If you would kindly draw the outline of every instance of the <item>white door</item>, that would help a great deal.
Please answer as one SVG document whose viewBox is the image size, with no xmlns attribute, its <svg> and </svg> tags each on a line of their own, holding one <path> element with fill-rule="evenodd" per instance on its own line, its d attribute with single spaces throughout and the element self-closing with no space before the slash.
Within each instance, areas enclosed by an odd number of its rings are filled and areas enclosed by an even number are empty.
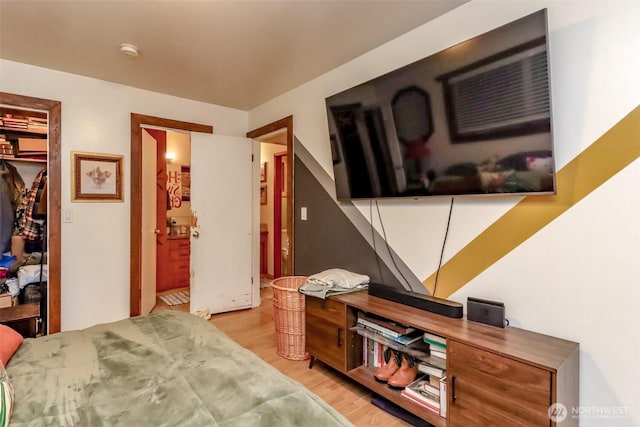
<svg viewBox="0 0 640 427">
<path fill-rule="evenodd" d="M 252 140 L 245 138 L 196 133 L 191 134 L 191 206 L 197 221 L 197 226 L 191 228 L 191 312 L 208 309 L 212 314 L 251 307 L 252 283 L 251 273 L 252 269 Z"/>
<path fill-rule="evenodd" d="M 141 314 L 149 314 L 154 307 L 156 302 L 156 232 L 157 228 L 156 219 L 156 152 L 157 150 L 156 141 L 149 133 L 142 129 L 142 221 L 142 254 L 144 254 L 142 265 L 141 278 L 142 283 L 141 288 Z"/>
</svg>

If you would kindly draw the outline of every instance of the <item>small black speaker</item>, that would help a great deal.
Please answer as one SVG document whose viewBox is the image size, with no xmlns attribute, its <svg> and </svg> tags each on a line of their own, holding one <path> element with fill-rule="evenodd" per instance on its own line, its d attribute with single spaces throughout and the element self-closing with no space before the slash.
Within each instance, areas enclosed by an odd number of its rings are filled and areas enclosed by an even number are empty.
<svg viewBox="0 0 640 427">
<path fill-rule="evenodd" d="M 467 298 L 467 318 L 468 320 L 486 324 L 499 327 L 505 327 L 505 308 L 503 303 L 470 297 Z"/>
</svg>

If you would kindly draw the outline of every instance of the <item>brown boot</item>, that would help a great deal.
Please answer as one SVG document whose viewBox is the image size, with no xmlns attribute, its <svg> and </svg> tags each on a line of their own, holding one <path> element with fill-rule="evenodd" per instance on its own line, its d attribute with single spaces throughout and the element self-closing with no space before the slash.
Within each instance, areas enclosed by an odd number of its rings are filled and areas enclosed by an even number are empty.
<svg viewBox="0 0 640 427">
<path fill-rule="evenodd" d="M 389 387 L 397 389 L 403 389 L 409 384 L 414 381 L 418 373 L 418 367 L 413 357 L 400 353 L 401 360 L 401 364 L 399 369 L 388 379 L 388 383 Z"/>
<path fill-rule="evenodd" d="M 378 368 L 374 374 L 375 379 L 380 382 L 386 383 L 398 370 L 400 366 L 401 361 L 399 357 L 400 353 L 394 351 L 390 348 L 387 348 L 384 352 L 383 357 L 385 362 L 382 367 Z"/>
</svg>

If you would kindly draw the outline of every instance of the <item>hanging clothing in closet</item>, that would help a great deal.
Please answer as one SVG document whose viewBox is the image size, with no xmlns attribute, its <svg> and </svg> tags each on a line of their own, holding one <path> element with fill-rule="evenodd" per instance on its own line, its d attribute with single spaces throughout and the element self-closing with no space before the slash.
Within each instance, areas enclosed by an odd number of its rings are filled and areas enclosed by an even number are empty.
<svg viewBox="0 0 640 427">
<path fill-rule="evenodd" d="M 23 194 L 16 212 L 14 235 L 19 235 L 23 236 L 25 240 L 41 240 L 43 236 L 43 232 L 41 224 L 34 219 L 33 212 L 34 206 L 37 200 L 38 190 L 46 178 L 47 171 L 46 168 L 41 170 L 34 180 L 30 189 Z"/>
<path fill-rule="evenodd" d="M 7 252 L 10 248 L 10 240 L 14 230 L 15 212 L 25 189 L 24 181 L 14 166 L 6 161 L 0 161 L 0 173 L 1 177 L 0 182 L 0 254 Z"/>
<path fill-rule="evenodd" d="M 4 179 L 0 179 L 0 255 L 10 249 L 10 241 L 14 226 L 14 212 L 15 210 L 12 204 L 11 193 L 10 189 L 7 183 Z"/>
</svg>

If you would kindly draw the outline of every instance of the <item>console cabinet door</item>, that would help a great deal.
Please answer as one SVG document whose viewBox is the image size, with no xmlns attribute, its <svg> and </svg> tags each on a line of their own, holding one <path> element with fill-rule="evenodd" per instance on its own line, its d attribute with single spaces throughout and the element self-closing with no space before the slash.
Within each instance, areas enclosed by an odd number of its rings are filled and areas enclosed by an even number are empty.
<svg viewBox="0 0 640 427">
<path fill-rule="evenodd" d="M 306 296 L 305 304 L 306 308 L 305 326 L 306 330 L 306 349 L 309 354 L 341 372 L 346 373 L 346 336 L 345 332 L 346 320 L 346 306 L 342 303 L 331 300 L 325 300 L 314 297 Z"/>
<path fill-rule="evenodd" d="M 552 372 L 522 362 L 455 341 L 448 341 L 448 351 L 449 423 L 449 427 L 496 426 L 551 426 L 548 410 L 552 396 Z"/>
</svg>

